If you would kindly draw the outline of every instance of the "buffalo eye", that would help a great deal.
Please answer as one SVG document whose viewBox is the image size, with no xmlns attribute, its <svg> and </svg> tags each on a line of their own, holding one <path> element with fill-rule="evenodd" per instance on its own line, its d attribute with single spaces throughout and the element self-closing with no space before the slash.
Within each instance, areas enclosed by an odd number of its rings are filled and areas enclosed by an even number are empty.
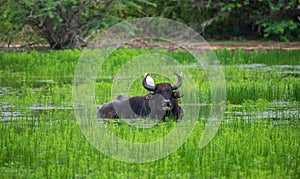
<svg viewBox="0 0 300 179">
<path fill-rule="evenodd" d="M 174 98 L 180 98 L 184 96 L 182 93 L 178 92 L 174 92 L 173 95 Z"/>
</svg>

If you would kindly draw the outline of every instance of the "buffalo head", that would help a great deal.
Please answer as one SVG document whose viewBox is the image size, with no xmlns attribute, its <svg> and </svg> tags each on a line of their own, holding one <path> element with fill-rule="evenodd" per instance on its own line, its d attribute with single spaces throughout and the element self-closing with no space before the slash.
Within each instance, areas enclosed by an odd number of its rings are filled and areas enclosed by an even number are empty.
<svg viewBox="0 0 300 179">
<path fill-rule="evenodd" d="M 179 98 L 183 96 L 183 94 L 179 92 L 174 92 L 174 90 L 179 89 L 182 84 L 182 80 L 181 76 L 176 73 L 175 74 L 178 80 L 176 84 L 165 83 L 161 83 L 157 84 L 154 86 L 147 84 L 146 79 L 148 75 L 148 74 L 145 76 L 142 82 L 144 88 L 151 92 L 151 93 L 146 95 L 145 98 L 146 100 L 150 100 L 154 98 L 152 97 L 159 96 L 159 98 L 156 98 L 156 103 L 157 107 L 164 111 L 169 111 L 173 110 L 177 111 L 178 109 L 176 108 L 179 108 L 177 98 Z"/>
</svg>

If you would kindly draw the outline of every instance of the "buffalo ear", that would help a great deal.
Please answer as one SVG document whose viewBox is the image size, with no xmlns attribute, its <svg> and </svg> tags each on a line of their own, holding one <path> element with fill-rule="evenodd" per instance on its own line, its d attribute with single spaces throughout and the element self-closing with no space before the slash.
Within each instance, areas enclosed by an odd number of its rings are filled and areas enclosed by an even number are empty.
<svg viewBox="0 0 300 179">
<path fill-rule="evenodd" d="M 174 98 L 180 98 L 184 96 L 182 93 L 178 92 L 174 92 L 173 95 Z"/>
<path fill-rule="evenodd" d="M 150 100 L 153 96 L 153 94 L 147 94 L 147 96 L 146 94 L 144 98 L 147 100 Z"/>
</svg>

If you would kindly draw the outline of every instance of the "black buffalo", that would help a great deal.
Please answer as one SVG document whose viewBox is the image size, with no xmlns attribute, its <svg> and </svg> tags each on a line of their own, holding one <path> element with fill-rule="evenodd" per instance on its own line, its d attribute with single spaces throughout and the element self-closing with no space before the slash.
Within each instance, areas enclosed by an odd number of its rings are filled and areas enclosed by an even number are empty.
<svg viewBox="0 0 300 179">
<path fill-rule="evenodd" d="M 183 96 L 183 94 L 179 92 L 173 92 L 177 89 L 182 85 L 182 80 L 181 76 L 175 73 L 178 79 L 177 83 L 173 85 L 168 83 L 160 83 L 153 86 L 147 84 L 146 79 L 148 75 L 145 76 L 142 81 L 143 87 L 151 93 L 142 96 L 126 97 L 120 95 L 110 102 L 106 103 L 98 109 L 98 118 L 108 118 L 112 119 L 117 118 L 140 118 L 147 117 L 165 119 L 165 117 L 172 117 L 176 120 L 181 118 L 183 114 L 183 110 L 179 105 L 177 99 Z"/>
</svg>

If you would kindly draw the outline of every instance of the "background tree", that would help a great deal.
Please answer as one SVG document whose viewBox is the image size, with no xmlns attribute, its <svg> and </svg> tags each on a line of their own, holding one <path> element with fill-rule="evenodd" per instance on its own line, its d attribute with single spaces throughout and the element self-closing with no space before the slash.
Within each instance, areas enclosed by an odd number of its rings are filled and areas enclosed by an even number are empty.
<svg viewBox="0 0 300 179">
<path fill-rule="evenodd" d="M 34 0 L 7 0 L 5 1 L 0 1 L 0 21 L 1 25 L 0 38 L 1 41 L 5 40 L 8 44 L 22 36 L 30 40 L 40 37 L 49 43 L 52 49 L 79 48 L 85 44 L 95 31 L 102 30 L 120 21 L 138 17 L 163 17 L 175 20 L 186 24 L 198 31 L 207 39 L 212 40 L 257 39 L 262 37 L 272 39 L 286 41 L 299 41 L 300 37 L 300 0 L 250 0 L 154 0 L 58 0 L 54 1 Z"/>
<path fill-rule="evenodd" d="M 17 34 L 19 34 L 25 27 L 29 27 L 41 37 L 47 41 L 52 49 L 75 48 L 80 48 L 81 44 L 85 44 L 87 39 L 93 32 L 102 28 L 105 28 L 121 20 L 121 17 L 126 15 L 128 7 L 134 9 L 138 12 L 142 12 L 142 7 L 138 4 L 145 4 L 154 6 L 155 4 L 151 3 L 146 0 L 138 0 L 134 1 L 124 0 L 65 0 L 54 1 L 34 0 L 26 0 L 22 1 L 14 0 L 8 0 L 1 3 L 0 11 L 4 14 L 0 17 L 0 21 L 5 25 L 1 33 L 11 39 Z"/>
<path fill-rule="evenodd" d="M 300 38 L 300 19 L 298 18 L 300 14 L 300 8 L 296 8 L 300 3 L 300 1 L 294 0 L 254 0 L 217 0 L 213 1 L 195 0 L 189 0 L 190 5 L 192 8 L 205 13 L 210 18 L 199 24 L 202 31 L 206 31 L 212 37 L 221 34 L 222 38 L 237 37 L 247 37 L 257 35 L 267 38 L 273 37 L 285 41 L 296 40 Z"/>
<path fill-rule="evenodd" d="M 178 0 L 174 1 L 166 0 L 153 0 L 152 2 L 156 4 L 157 8 L 148 7 L 145 11 L 146 15 L 165 17 L 182 22 L 190 26 L 202 34 L 207 39 L 219 40 L 234 39 L 257 39 L 262 37 L 276 40 L 291 41 L 295 41 L 300 39 L 300 0 L 250 0 Z"/>
</svg>

